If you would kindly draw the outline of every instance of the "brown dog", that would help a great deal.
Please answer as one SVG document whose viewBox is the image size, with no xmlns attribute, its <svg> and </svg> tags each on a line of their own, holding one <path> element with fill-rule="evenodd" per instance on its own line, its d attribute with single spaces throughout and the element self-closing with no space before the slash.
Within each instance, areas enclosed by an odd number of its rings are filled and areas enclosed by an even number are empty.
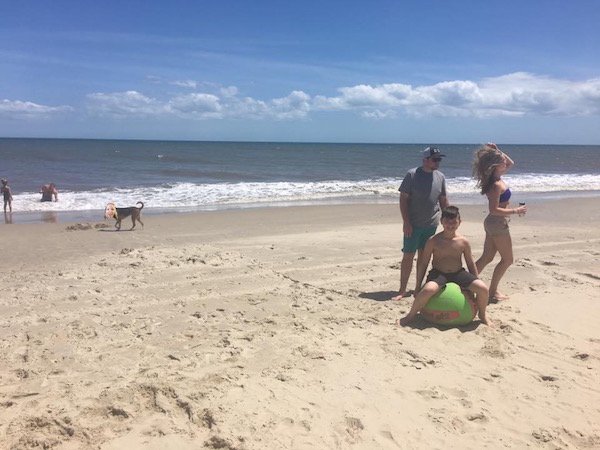
<svg viewBox="0 0 600 450">
<path fill-rule="evenodd" d="M 143 227 L 144 225 L 141 219 L 141 211 L 145 205 L 140 201 L 136 203 L 136 205 L 140 203 L 141 207 L 134 206 L 130 207 L 122 208 L 115 207 L 114 203 L 108 203 L 105 212 L 105 218 L 116 218 L 115 228 L 120 231 L 121 225 L 121 221 L 128 216 L 131 215 L 132 219 L 132 226 L 130 230 L 134 229 L 136 225 L 137 220 Z"/>
</svg>

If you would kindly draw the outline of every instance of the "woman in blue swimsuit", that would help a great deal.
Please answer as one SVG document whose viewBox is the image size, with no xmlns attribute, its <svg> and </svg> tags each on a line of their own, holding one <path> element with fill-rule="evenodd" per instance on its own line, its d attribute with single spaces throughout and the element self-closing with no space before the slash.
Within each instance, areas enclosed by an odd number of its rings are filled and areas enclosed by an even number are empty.
<svg viewBox="0 0 600 450">
<path fill-rule="evenodd" d="M 489 298 L 497 301 L 509 298 L 497 290 L 499 282 L 508 268 L 513 262 L 512 242 L 509 227 L 509 216 L 515 214 L 524 215 L 528 209 L 524 205 L 517 208 L 509 208 L 511 192 L 501 177 L 514 165 L 513 160 L 499 149 L 496 144 L 488 143 L 476 151 L 473 166 L 473 175 L 477 182 L 477 187 L 481 189 L 481 194 L 486 194 L 488 198 L 489 213 L 484 222 L 484 227 L 486 234 L 483 252 L 482 256 L 476 261 L 476 266 L 479 273 L 494 259 L 496 252 L 500 254 L 501 259 L 494 270 L 489 288 Z"/>
</svg>

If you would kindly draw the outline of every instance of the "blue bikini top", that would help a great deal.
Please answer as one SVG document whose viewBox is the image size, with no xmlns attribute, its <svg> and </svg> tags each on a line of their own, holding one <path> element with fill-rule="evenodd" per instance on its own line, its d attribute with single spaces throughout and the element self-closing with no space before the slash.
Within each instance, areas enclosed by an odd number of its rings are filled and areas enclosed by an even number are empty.
<svg viewBox="0 0 600 450">
<path fill-rule="evenodd" d="M 510 188 L 508 188 L 500 195 L 499 199 L 499 203 L 504 203 L 509 201 L 511 197 L 511 193 Z"/>
</svg>

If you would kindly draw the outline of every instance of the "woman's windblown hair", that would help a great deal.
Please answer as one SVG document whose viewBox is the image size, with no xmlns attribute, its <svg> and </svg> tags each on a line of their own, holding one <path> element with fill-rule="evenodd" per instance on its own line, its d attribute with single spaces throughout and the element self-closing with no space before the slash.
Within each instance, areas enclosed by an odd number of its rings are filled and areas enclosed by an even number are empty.
<svg viewBox="0 0 600 450">
<path fill-rule="evenodd" d="M 494 173 L 494 169 L 505 161 L 502 152 L 494 145 L 486 144 L 479 148 L 475 153 L 474 161 L 473 162 L 472 175 L 477 181 L 477 187 L 481 189 L 481 194 L 484 194 L 488 192 L 496 180 Z"/>
</svg>

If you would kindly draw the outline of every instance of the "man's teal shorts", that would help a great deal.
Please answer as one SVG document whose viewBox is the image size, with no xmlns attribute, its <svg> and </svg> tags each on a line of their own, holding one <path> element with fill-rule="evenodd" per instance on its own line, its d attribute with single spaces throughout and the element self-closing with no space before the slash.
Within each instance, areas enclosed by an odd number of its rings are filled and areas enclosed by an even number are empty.
<svg viewBox="0 0 600 450">
<path fill-rule="evenodd" d="M 436 232 L 437 226 L 432 227 L 427 227 L 421 228 L 417 227 L 413 228 L 412 236 L 408 237 L 404 236 L 403 246 L 402 253 L 414 253 L 419 250 L 423 249 L 428 239 L 433 236 Z"/>
</svg>

